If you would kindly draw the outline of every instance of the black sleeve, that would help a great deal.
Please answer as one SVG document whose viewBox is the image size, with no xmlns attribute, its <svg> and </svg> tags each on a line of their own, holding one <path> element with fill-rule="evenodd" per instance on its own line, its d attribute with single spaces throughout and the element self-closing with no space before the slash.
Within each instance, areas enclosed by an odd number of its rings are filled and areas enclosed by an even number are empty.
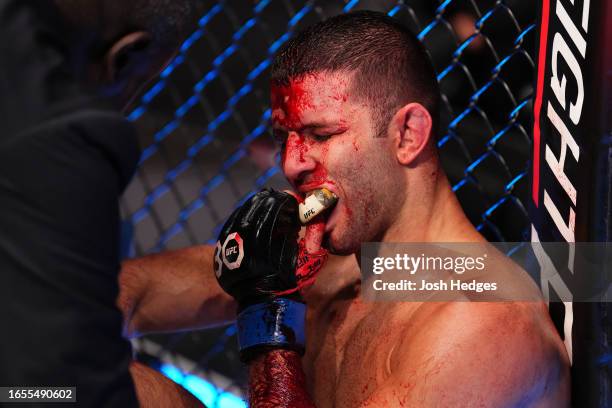
<svg viewBox="0 0 612 408">
<path fill-rule="evenodd" d="M 76 386 L 79 406 L 137 406 L 134 388 L 128 369 L 131 353 L 129 343 L 121 337 L 121 315 L 114 303 L 118 294 L 119 248 L 119 221 L 118 198 L 134 171 L 139 154 L 133 128 L 123 118 L 94 101 L 79 89 L 67 73 L 61 44 L 37 8 L 47 0 L 0 0 L 0 46 L 3 54 L 0 63 L 0 230 L 0 386 Z"/>
</svg>

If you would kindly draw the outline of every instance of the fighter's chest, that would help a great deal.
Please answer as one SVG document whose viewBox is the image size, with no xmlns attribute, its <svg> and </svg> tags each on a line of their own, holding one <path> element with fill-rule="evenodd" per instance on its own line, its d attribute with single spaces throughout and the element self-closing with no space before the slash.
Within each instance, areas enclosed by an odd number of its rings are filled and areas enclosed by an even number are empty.
<svg viewBox="0 0 612 408">
<path fill-rule="evenodd" d="M 363 303 L 360 298 L 336 301 L 326 307 L 310 309 L 307 321 L 307 352 L 304 358 L 304 366 L 310 392 L 315 401 L 317 407 L 355 406 L 364 399 L 388 377 L 388 359 L 394 343 L 392 328 L 388 327 L 381 317 L 384 313 L 378 308 Z"/>
</svg>

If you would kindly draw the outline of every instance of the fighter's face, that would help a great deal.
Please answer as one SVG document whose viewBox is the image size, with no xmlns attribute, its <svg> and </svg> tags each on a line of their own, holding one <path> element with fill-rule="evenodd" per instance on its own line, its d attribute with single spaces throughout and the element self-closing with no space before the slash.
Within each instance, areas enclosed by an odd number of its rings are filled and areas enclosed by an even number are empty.
<svg viewBox="0 0 612 408">
<path fill-rule="evenodd" d="M 344 73 L 316 73 L 294 80 L 288 86 L 272 87 L 272 122 L 276 138 L 282 143 L 281 166 L 287 178 L 297 191 L 304 193 L 319 187 L 325 187 L 334 192 L 339 198 L 337 205 L 330 213 L 325 228 L 325 244 L 331 252 L 341 254 L 355 253 L 363 242 L 378 240 L 395 215 L 389 210 L 396 207 L 393 186 L 398 164 L 393 162 L 392 143 L 388 137 L 375 137 L 370 109 L 367 105 L 351 95 L 351 75 Z"/>
</svg>

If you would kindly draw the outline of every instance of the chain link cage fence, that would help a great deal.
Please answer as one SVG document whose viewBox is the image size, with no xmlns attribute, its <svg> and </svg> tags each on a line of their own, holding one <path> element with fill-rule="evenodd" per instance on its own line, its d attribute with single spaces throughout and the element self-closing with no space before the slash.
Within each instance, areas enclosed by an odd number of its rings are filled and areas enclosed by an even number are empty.
<svg viewBox="0 0 612 408">
<path fill-rule="evenodd" d="M 230 0 L 220 1 L 202 0 L 206 11 L 192 35 L 184 43 L 178 55 L 140 99 L 128 118 L 137 125 L 143 150 L 139 168 L 122 201 L 123 216 L 133 235 L 130 257 L 214 241 L 226 217 L 251 194 L 264 187 L 284 188 L 288 185 L 277 165 L 278 157 L 269 129 L 268 69 L 275 52 L 299 29 L 336 14 L 361 9 L 382 11 L 406 24 L 426 46 L 436 69 L 442 94 L 441 131 L 437 138 L 442 164 L 469 219 L 489 241 L 528 241 L 529 220 L 525 206 L 529 191 L 527 172 L 531 140 L 532 104 L 537 9 L 530 0 L 386 0 L 368 1 Z M 139 357 L 198 395 L 209 407 L 244 407 L 246 372 L 238 358 L 235 326 L 223 328 L 170 335 L 152 335 L 134 342 Z"/>
</svg>

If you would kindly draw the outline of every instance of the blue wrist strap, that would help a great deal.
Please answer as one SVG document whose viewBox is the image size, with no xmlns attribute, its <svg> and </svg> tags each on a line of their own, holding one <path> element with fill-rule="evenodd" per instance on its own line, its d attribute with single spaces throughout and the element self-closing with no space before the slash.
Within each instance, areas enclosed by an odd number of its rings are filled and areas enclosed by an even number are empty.
<svg viewBox="0 0 612 408">
<path fill-rule="evenodd" d="M 255 304 L 244 309 L 237 317 L 239 348 L 241 353 L 253 347 L 266 346 L 272 348 L 291 349 L 303 354 L 305 342 L 305 321 L 306 307 L 303 303 L 284 298 L 277 298 L 264 303 Z"/>
</svg>

